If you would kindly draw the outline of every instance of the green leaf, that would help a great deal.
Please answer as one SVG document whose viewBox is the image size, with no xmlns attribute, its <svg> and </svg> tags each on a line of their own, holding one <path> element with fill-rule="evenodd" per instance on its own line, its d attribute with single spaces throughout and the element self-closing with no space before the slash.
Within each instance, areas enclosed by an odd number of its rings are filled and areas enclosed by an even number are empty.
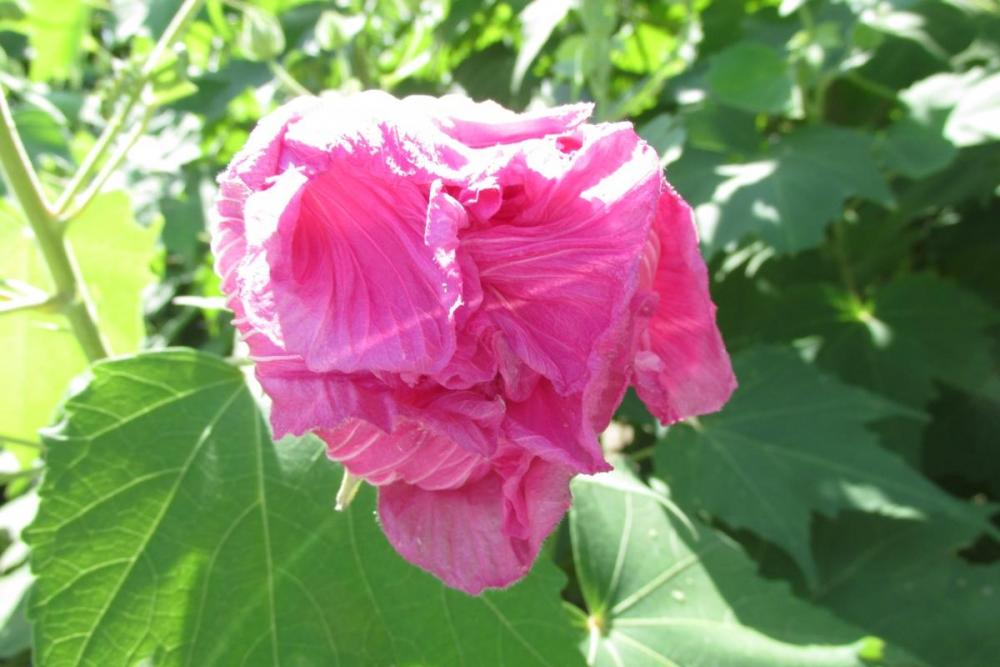
<svg viewBox="0 0 1000 667">
<path fill-rule="evenodd" d="M 24 564 L 0 576 L 0 659 L 10 658 L 29 649 L 31 644 L 31 625 L 27 619 L 26 612 L 31 585 L 33 581 L 28 565 Z"/>
<path fill-rule="evenodd" d="M 60 423 L 45 435 L 50 450 L 38 517 L 27 535 L 37 580 L 30 613 L 35 621 L 35 656 L 41 664 L 126 665 L 154 656 L 157 665 L 273 664 L 419 664 L 572 665 L 580 661 L 558 595 L 565 579 L 550 563 L 542 562 L 527 580 L 509 590 L 475 598 L 447 589 L 427 574 L 403 562 L 387 544 L 373 517 L 373 492 L 364 492 L 345 514 L 332 511 L 341 469 L 327 459 L 321 442 L 311 438 L 274 443 L 240 372 L 219 359 L 189 350 L 173 350 L 95 364 L 92 380 L 66 403 Z"/>
<path fill-rule="evenodd" d="M 34 56 L 30 62 L 31 79 L 38 81 L 51 81 L 78 80 L 80 76 L 80 64 L 83 42 L 88 30 L 90 15 L 90 3 L 83 0 L 30 0 L 26 25 L 30 43 L 34 51 Z"/>
<path fill-rule="evenodd" d="M 980 79 L 965 91 L 947 119 L 945 127 L 945 135 L 958 146 L 967 146 L 1000 140 L 1000 74 L 987 75 L 983 72 Z"/>
<path fill-rule="evenodd" d="M 610 54 L 611 63 L 620 70 L 640 74 L 650 73 L 657 68 L 663 55 L 671 52 L 676 48 L 678 40 L 671 31 L 659 26 L 644 22 L 633 25 L 627 24 L 620 38 L 616 42 L 616 47 Z"/>
<path fill-rule="evenodd" d="M 107 339 L 113 353 L 120 354 L 137 350 L 145 334 L 142 313 L 142 291 L 156 278 L 151 269 L 160 230 L 156 225 L 144 229 L 135 223 L 129 198 L 123 191 L 105 193 L 97 198 L 80 217 L 74 220 L 67 235 L 70 244 L 76 254 L 88 290 L 96 305 L 98 325 Z"/>
<path fill-rule="evenodd" d="M 945 280 L 929 274 L 914 274 L 900 278 L 877 289 L 864 304 L 845 296 L 822 298 L 811 288 L 802 288 L 797 295 L 785 301 L 779 316 L 791 335 L 819 337 L 818 363 L 848 381 L 915 408 L 923 408 L 937 393 L 934 383 L 940 381 L 979 396 L 1000 398 L 1000 382 L 995 371 L 989 328 L 1000 321 L 1000 314 L 973 294 Z"/>
<path fill-rule="evenodd" d="M 660 157 L 661 165 L 666 165 L 677 160 L 682 153 L 682 147 L 686 138 L 686 132 L 684 126 L 677 117 L 667 114 L 659 114 L 638 129 L 639 135 L 654 148 Z"/>
<path fill-rule="evenodd" d="M 769 152 L 742 163 L 731 163 L 727 155 L 688 151 L 672 166 L 670 177 L 676 187 L 695 206 L 702 240 L 710 254 L 750 235 L 756 236 L 779 252 L 794 252 L 819 245 L 823 240 L 827 222 L 841 215 L 846 198 L 857 196 L 886 205 L 891 205 L 892 197 L 872 158 L 872 138 L 854 131 L 830 126 L 815 126 L 796 131 L 784 138 Z"/>
<path fill-rule="evenodd" d="M 72 223 L 67 236 L 95 304 L 100 327 L 115 354 L 137 350 L 144 336 L 140 293 L 153 279 L 150 267 L 159 230 L 141 228 L 133 221 L 128 198 L 123 192 L 112 192 L 98 196 L 84 214 Z M 86 361 L 62 316 L 56 313 L 26 311 L 0 316 L 0 347 L 8 352 L 0 358 L 0 374 L 6 381 L 0 385 L 0 405 L 6 406 L 0 415 L 0 434 L 35 441 L 37 430 L 48 423 L 71 378 L 86 369 Z M 29 231 L 18 212 L 5 203 L 0 212 L 0 278 L 17 280 L 51 291 L 50 279 Z M 22 450 L 23 457 L 35 456 L 28 450 Z"/>
<path fill-rule="evenodd" d="M 522 42 L 512 71 L 511 90 L 518 91 L 528 70 L 556 27 L 565 17 L 574 4 L 573 0 L 534 0 L 521 11 L 520 17 L 522 36 Z"/>
<path fill-rule="evenodd" d="M 56 118 L 52 108 L 45 109 L 30 105 L 21 105 L 14 111 L 13 115 L 18 132 L 33 163 L 38 166 L 40 154 L 46 154 L 61 157 L 68 161 L 70 158 L 68 133 L 65 126 L 65 118 Z"/>
<path fill-rule="evenodd" d="M 955 146 L 943 136 L 940 131 L 919 122 L 908 115 L 890 126 L 881 145 L 884 160 L 887 166 L 908 177 L 918 179 L 937 172 L 949 165 L 958 153 Z"/>
<path fill-rule="evenodd" d="M 956 146 L 970 146 L 1000 140 L 1000 75 L 981 68 L 976 68 L 962 74 L 948 73 L 936 74 L 918 82 L 906 90 L 901 95 L 916 118 L 943 131 L 945 137 Z"/>
<path fill-rule="evenodd" d="M 962 546 L 961 530 L 944 522 L 931 526 L 921 522 L 884 520 L 873 516 L 847 515 L 834 522 L 821 524 L 816 537 L 816 548 L 822 574 L 822 585 L 815 597 L 817 601 L 832 608 L 839 616 L 874 632 L 932 665 L 946 667 L 982 667 L 993 663 L 1000 652 L 1000 635 L 997 631 L 997 620 L 1000 616 L 1000 563 L 973 566 L 955 555 L 956 546 Z"/>
<path fill-rule="evenodd" d="M 770 667 L 861 666 L 861 634 L 832 616 L 795 598 L 784 584 L 764 580 L 756 573 L 756 567 L 739 546 L 700 522 L 682 522 L 665 511 L 655 493 L 623 470 L 574 480 L 570 525 L 576 569 L 587 610 L 579 622 L 585 637 L 582 643 L 590 665 L 616 667 L 730 665 Z"/>
<path fill-rule="evenodd" d="M 680 506 L 708 512 L 733 527 L 747 528 L 790 552 L 811 583 L 816 583 L 816 571 L 808 537 L 812 512 L 830 515 L 853 509 L 912 519 L 943 517 L 966 527 L 972 536 L 988 527 L 980 512 L 950 497 L 893 454 L 879 447 L 877 439 L 864 426 L 876 420 L 906 413 L 876 396 L 833 380 L 798 358 L 792 351 L 778 348 L 754 348 L 734 357 L 735 370 L 741 386 L 721 413 L 671 428 L 655 454 L 656 471 L 669 483 Z"/>
<path fill-rule="evenodd" d="M 958 391 L 944 388 L 939 399 L 932 404 L 933 420 L 928 427 L 924 441 L 926 467 L 933 475 L 948 478 L 958 478 L 973 484 L 977 490 L 987 492 L 994 498 L 1000 498 L 1000 405 L 1000 401 L 985 399 Z"/>
<path fill-rule="evenodd" d="M 794 105 L 794 81 L 787 63 L 782 55 L 765 44 L 743 41 L 729 47 L 713 58 L 707 77 L 708 86 L 717 101 L 747 111 L 779 114 L 792 112 Z"/>
</svg>

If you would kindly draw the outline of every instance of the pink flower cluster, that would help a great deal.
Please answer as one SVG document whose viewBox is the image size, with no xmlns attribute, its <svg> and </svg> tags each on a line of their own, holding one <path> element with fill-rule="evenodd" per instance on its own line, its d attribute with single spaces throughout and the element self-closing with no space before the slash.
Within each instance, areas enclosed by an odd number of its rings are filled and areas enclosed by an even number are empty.
<svg viewBox="0 0 1000 667">
<path fill-rule="evenodd" d="M 736 385 L 718 329 L 690 210 L 663 178 L 657 154 L 625 123 L 587 124 L 591 106 L 583 104 L 521 114 L 456 96 L 395 98 L 383 93 L 299 98 L 263 119 L 221 177 L 212 244 L 224 292 L 252 355 L 260 383 L 273 401 L 271 419 L 276 436 L 314 432 L 326 442 L 330 457 L 379 488 L 378 511 L 389 542 L 407 559 L 469 594 L 507 585 L 527 574 L 542 544 L 569 507 L 571 477 L 608 470 L 598 439 L 630 383 L 655 416 L 665 423 L 721 408 Z"/>
</svg>

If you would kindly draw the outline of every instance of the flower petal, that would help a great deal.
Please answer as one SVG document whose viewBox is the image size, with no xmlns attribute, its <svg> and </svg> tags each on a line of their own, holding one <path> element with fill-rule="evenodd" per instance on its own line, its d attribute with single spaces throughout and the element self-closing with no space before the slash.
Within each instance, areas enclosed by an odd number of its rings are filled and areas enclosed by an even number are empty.
<svg viewBox="0 0 1000 667">
<path fill-rule="evenodd" d="M 525 401 L 508 403 L 504 429 L 505 436 L 514 444 L 536 456 L 568 467 L 577 472 L 591 474 L 612 469 L 605 460 L 598 439 L 598 431 L 585 417 L 581 394 L 566 396 L 558 394 L 548 380 L 542 380 L 537 384 L 529 397 Z M 607 424 L 599 424 L 597 428 L 603 428 Z"/>
<path fill-rule="evenodd" d="M 460 95 L 448 95 L 440 98 L 413 96 L 404 99 L 403 104 L 430 117 L 441 130 L 469 147 L 486 147 L 501 143 L 511 143 L 569 131 L 584 122 L 593 112 L 593 104 L 582 103 L 519 113 L 511 111 L 492 101 L 476 102 Z"/>
<path fill-rule="evenodd" d="M 566 468 L 530 458 L 526 465 L 502 466 L 478 480 L 453 490 L 429 491 L 404 483 L 381 487 L 379 493 L 379 516 L 388 539 L 404 558 L 438 577 L 450 586 L 474 595 L 489 587 L 505 587 L 523 577 L 530 569 L 544 540 L 564 515 L 570 504 L 568 484 L 571 474 Z"/>
<path fill-rule="evenodd" d="M 245 234 L 244 207 L 249 196 L 255 192 L 266 188 L 269 180 L 278 170 L 284 135 L 289 125 L 298 120 L 319 102 L 314 98 L 297 98 L 261 120 L 250 135 L 247 142 L 228 167 L 219 177 L 219 189 L 213 216 L 212 251 L 216 261 L 216 269 L 222 280 L 222 291 L 232 298 L 235 292 L 236 270 L 245 253 Z"/>
<path fill-rule="evenodd" d="M 667 185 L 659 201 L 652 243 L 660 246 L 652 287 L 660 299 L 640 343 L 635 359 L 633 383 L 640 397 L 659 420 L 666 425 L 687 417 L 718 411 L 736 388 L 736 380 L 722 338 L 715 321 L 715 307 L 709 295 L 707 269 L 699 252 L 697 235 L 689 206 Z"/>
<path fill-rule="evenodd" d="M 314 430 L 327 432 L 350 427 L 349 421 L 361 420 L 392 436 L 407 421 L 417 422 L 421 429 L 444 437 L 469 452 L 483 458 L 493 455 L 498 445 L 500 427 L 505 411 L 504 400 L 497 396 L 490 397 L 477 392 L 444 389 L 433 385 L 412 387 L 402 382 L 390 383 L 371 374 L 313 373 L 300 360 L 279 356 L 258 356 L 263 348 L 260 336 L 249 338 L 257 365 L 258 380 L 272 401 L 270 418 L 275 438 L 290 434 L 299 435 Z"/>
<path fill-rule="evenodd" d="M 502 330 L 512 351 L 531 368 L 549 378 L 561 394 L 581 391 L 588 380 L 595 345 L 623 314 L 618 305 L 628 304 L 636 287 L 638 263 L 649 233 L 660 185 L 660 167 L 655 153 L 626 125 L 584 126 L 574 138 L 581 148 L 564 153 L 557 145 L 559 137 L 525 143 L 498 174 L 506 199 L 496 216 L 487 224 L 471 226 L 460 234 L 462 245 L 478 267 L 484 299 L 472 325 L 484 329 L 494 326 Z"/>
<path fill-rule="evenodd" d="M 266 313 L 272 303 L 284 349 L 301 357 L 311 371 L 432 372 L 443 367 L 455 351 L 454 310 L 461 301 L 461 277 L 455 259 L 455 230 L 464 223 L 461 206 L 447 204 L 448 196 L 439 190 L 430 197 L 410 181 L 376 173 L 359 174 L 347 160 L 334 163 L 326 172 L 301 186 L 297 210 L 286 204 L 282 219 L 295 214 L 294 224 L 279 224 L 259 245 L 264 251 L 256 256 L 266 261 L 246 263 L 247 282 L 253 281 L 261 297 L 245 306 L 251 319 L 253 309 Z M 255 199 L 271 196 L 269 191 L 251 196 L 246 208 L 250 210 Z M 268 330 L 265 322 L 255 321 L 257 330 Z M 290 170 L 279 178 L 279 183 L 289 178 Z"/>
<path fill-rule="evenodd" d="M 331 431 L 320 431 L 319 435 L 327 444 L 328 457 L 340 462 L 352 473 L 377 486 L 401 482 L 426 490 L 457 489 L 474 477 L 480 477 L 490 469 L 486 459 L 470 452 L 450 438 L 424 428 L 417 421 L 405 420 L 397 425 L 390 434 L 362 420 L 354 419 Z"/>
</svg>

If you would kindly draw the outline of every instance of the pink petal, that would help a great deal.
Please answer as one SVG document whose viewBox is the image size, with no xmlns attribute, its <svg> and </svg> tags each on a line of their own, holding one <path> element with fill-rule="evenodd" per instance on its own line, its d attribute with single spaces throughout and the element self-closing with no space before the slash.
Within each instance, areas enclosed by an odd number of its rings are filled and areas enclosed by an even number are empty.
<svg viewBox="0 0 1000 667">
<path fill-rule="evenodd" d="M 460 487 L 472 478 L 479 478 L 490 470 L 486 458 L 472 453 L 449 437 L 424 428 L 419 422 L 407 420 L 398 423 L 390 434 L 362 420 L 350 420 L 337 429 L 319 432 L 320 437 L 327 443 L 327 452 L 329 457 L 342 463 L 352 474 L 362 477 L 371 484 L 379 486 L 401 482 L 426 490 L 452 489 Z"/>
<path fill-rule="evenodd" d="M 349 421 L 361 420 L 392 436 L 407 421 L 418 422 L 421 429 L 439 434 L 479 457 L 490 457 L 497 448 L 500 427 L 505 411 L 504 401 L 498 396 L 487 396 L 480 392 L 449 390 L 432 385 L 412 387 L 402 382 L 388 382 L 371 374 L 313 373 L 300 361 L 290 357 L 261 355 L 265 344 L 258 335 L 247 338 L 255 358 L 258 380 L 272 400 L 270 419 L 275 436 L 298 435 L 314 430 L 329 432 L 350 426 Z M 429 449 L 428 457 L 435 454 Z"/>
<path fill-rule="evenodd" d="M 715 307 L 709 295 L 707 269 L 699 252 L 698 241 L 690 208 L 667 184 L 659 201 L 654 232 L 650 240 L 654 251 L 658 245 L 658 260 L 651 284 L 660 300 L 643 336 L 634 363 L 634 384 L 640 397 L 659 420 L 666 424 L 691 416 L 717 411 L 724 405 L 736 387 L 736 381 L 727 352 L 715 322 Z"/>
<path fill-rule="evenodd" d="M 466 146 L 441 131 L 430 118 L 414 112 L 411 108 L 390 95 L 380 91 L 367 91 L 347 97 L 337 93 L 324 93 L 317 109 L 293 123 L 284 137 L 283 169 L 292 166 L 306 166 L 318 173 L 326 170 L 330 161 L 345 153 L 351 154 L 357 168 L 364 172 L 371 169 L 381 173 L 387 165 L 393 173 L 412 181 L 429 183 L 437 178 L 454 185 L 465 184 L 465 173 L 472 157 Z"/>
<path fill-rule="evenodd" d="M 438 577 L 450 586 L 474 595 L 489 587 L 505 587 L 523 577 L 530 569 L 544 540 L 564 515 L 570 504 L 568 483 L 572 473 L 560 466 L 550 464 L 538 459 L 518 460 L 509 464 L 504 464 L 480 479 L 453 490 L 428 491 L 403 483 L 381 487 L 379 494 L 379 516 L 387 538 L 404 558 Z"/>
<path fill-rule="evenodd" d="M 504 431 L 505 435 L 511 442 L 524 450 L 553 463 L 559 463 L 578 472 L 590 474 L 610 470 L 598 441 L 598 429 L 602 430 L 607 424 L 592 424 L 584 414 L 582 399 L 580 395 L 563 396 L 556 392 L 549 381 L 541 380 L 525 401 L 508 403 Z"/>
<path fill-rule="evenodd" d="M 283 138 L 288 126 L 317 105 L 317 100 L 310 98 L 298 98 L 262 119 L 248 138 L 247 142 L 228 167 L 219 177 L 219 189 L 213 218 L 212 249 L 216 262 L 216 269 L 222 279 L 222 291 L 232 297 L 235 291 L 236 271 L 245 253 L 245 227 L 243 211 L 247 198 L 256 191 L 265 188 L 268 180 L 277 172 L 281 154 Z"/>
<path fill-rule="evenodd" d="M 475 102 L 461 95 L 449 95 L 439 98 L 412 96 L 404 99 L 402 103 L 413 110 L 426 115 L 444 132 L 470 147 L 484 147 L 502 143 L 511 143 L 569 131 L 584 122 L 593 112 L 593 104 L 582 103 L 519 113 L 513 112 L 492 101 Z"/>
<path fill-rule="evenodd" d="M 400 401 L 391 389 L 372 375 L 331 373 L 317 374 L 307 370 L 303 362 L 273 361 L 256 356 L 256 368 L 258 381 L 272 401 L 270 419 L 274 436 L 278 438 L 288 435 L 301 435 L 316 429 L 332 429 L 353 418 L 360 418 L 386 431 L 391 430 L 400 413 Z M 251 342 L 251 350 L 256 346 Z"/>
<path fill-rule="evenodd" d="M 261 283 L 261 299 L 246 305 L 249 318 L 254 307 L 264 313 L 273 304 L 285 349 L 302 357 L 312 371 L 432 372 L 445 366 L 455 349 L 453 314 L 461 299 L 461 277 L 455 259 L 455 230 L 465 222 L 462 207 L 448 203 L 449 196 L 439 190 L 430 197 L 408 180 L 371 172 L 361 174 L 345 159 L 301 187 L 298 212 L 289 204 L 281 211 L 271 209 L 270 217 L 295 215 L 294 224 L 280 225 L 261 245 L 266 262 L 247 264 L 249 274 Z M 248 211 L 255 197 L 268 197 L 269 191 L 250 197 Z M 258 330 L 267 330 L 263 322 L 257 322 Z M 290 170 L 278 182 L 289 178 Z"/>
<path fill-rule="evenodd" d="M 479 278 L 484 294 L 482 306 L 472 321 L 478 328 L 498 327 L 513 352 L 532 369 L 550 379 L 560 393 L 581 392 L 588 380 L 595 345 L 623 314 L 621 304 L 629 304 L 636 286 L 639 259 L 648 236 L 660 187 L 660 167 L 655 153 L 639 139 L 628 125 L 583 126 L 571 139 L 582 147 L 563 152 L 556 137 L 523 144 L 497 176 L 504 188 L 504 204 L 489 224 L 472 226 L 460 234 L 461 243 L 479 269 Z"/>
</svg>

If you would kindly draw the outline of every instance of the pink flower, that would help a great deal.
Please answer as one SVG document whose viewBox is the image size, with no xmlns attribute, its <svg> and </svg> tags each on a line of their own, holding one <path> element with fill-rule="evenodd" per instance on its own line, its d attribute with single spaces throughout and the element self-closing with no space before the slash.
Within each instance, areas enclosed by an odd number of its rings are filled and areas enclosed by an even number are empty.
<svg viewBox="0 0 1000 667">
<path fill-rule="evenodd" d="M 718 329 L 689 208 L 663 179 L 657 155 L 626 123 L 588 124 L 589 104 L 521 114 L 459 97 L 397 99 L 380 92 L 357 95 L 297 99 L 264 119 L 221 177 L 213 244 L 224 291 L 255 362 L 258 379 L 273 401 L 271 419 L 276 436 L 316 432 L 347 470 L 378 486 L 381 523 L 390 542 L 405 558 L 469 594 L 508 585 L 523 576 L 570 503 L 568 485 L 572 475 L 608 470 L 597 440 L 630 383 L 663 423 L 720 409 L 736 385 Z"/>
</svg>

